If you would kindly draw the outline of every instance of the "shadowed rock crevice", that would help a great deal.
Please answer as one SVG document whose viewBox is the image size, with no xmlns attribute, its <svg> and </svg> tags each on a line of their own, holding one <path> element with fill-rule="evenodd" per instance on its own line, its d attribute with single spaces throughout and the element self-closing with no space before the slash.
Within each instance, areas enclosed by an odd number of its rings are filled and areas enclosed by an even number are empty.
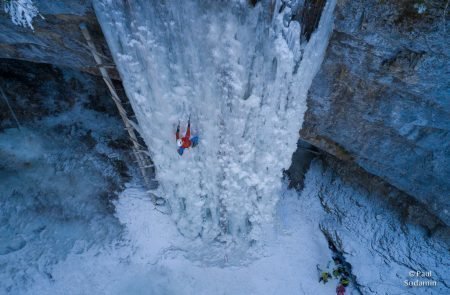
<svg viewBox="0 0 450 295">
<path fill-rule="evenodd" d="M 317 148 L 310 144 L 300 139 L 297 143 L 297 149 L 294 153 L 292 157 L 292 162 L 289 168 L 284 171 L 284 176 L 288 178 L 289 184 L 289 188 L 294 188 L 300 190 L 303 188 L 304 184 L 305 175 L 310 166 L 311 161 L 321 153 Z"/>
<path fill-rule="evenodd" d="M 317 29 L 320 20 L 323 9 L 327 1 L 325 0 L 305 0 L 304 5 L 301 11 L 301 17 L 297 16 L 297 17 L 302 25 L 302 35 L 308 42 L 313 32 Z"/>
<path fill-rule="evenodd" d="M 301 1 L 282 1 L 278 12 L 281 13 L 286 7 L 290 7 L 290 13 L 286 15 L 285 22 L 287 27 L 291 21 L 297 21 L 301 26 L 301 38 L 307 41 L 309 41 L 312 34 L 317 28 L 324 8 L 327 0 L 306 0 L 302 3 Z"/>
</svg>

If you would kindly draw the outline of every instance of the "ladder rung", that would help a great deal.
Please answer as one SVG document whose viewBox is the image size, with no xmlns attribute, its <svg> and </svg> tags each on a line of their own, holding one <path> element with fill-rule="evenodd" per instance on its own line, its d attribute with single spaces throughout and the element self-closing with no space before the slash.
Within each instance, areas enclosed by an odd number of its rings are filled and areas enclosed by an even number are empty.
<svg viewBox="0 0 450 295">
<path fill-rule="evenodd" d="M 102 55 L 96 50 L 95 46 L 85 23 L 80 24 L 80 28 L 86 40 L 87 46 L 91 52 L 97 65 L 97 68 L 100 72 L 106 85 L 110 91 L 111 97 L 114 102 L 125 125 L 125 129 L 128 133 L 133 146 L 132 146 L 136 159 L 135 163 L 140 167 L 142 176 L 148 187 L 152 183 L 147 179 L 146 172 L 142 169 L 155 168 L 154 164 L 147 164 L 152 162 L 146 148 L 139 143 L 135 131 L 139 134 L 139 132 L 134 122 L 128 118 L 127 112 L 123 106 L 123 103 L 117 93 L 116 88 L 110 77 L 106 68 L 114 68 L 115 64 L 104 64 L 101 58 Z"/>
</svg>

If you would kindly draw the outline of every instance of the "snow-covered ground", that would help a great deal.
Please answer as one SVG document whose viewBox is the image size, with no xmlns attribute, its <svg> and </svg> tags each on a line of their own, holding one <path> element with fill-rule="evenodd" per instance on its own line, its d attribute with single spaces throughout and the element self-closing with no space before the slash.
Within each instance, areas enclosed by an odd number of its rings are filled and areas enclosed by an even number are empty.
<svg viewBox="0 0 450 295">
<path fill-rule="evenodd" d="M 92 153 L 81 154 L 85 146 L 78 146 L 78 150 L 70 148 L 69 138 L 61 136 L 62 132 L 51 133 L 40 130 L 33 130 L 24 127 L 21 132 L 16 129 L 9 129 L 0 134 L 0 229 L 0 293 L 10 290 L 13 294 L 31 285 L 31 274 L 37 273 L 41 276 L 51 278 L 51 266 L 65 257 L 70 251 L 81 252 L 89 248 L 99 240 L 110 241 L 120 233 L 121 226 L 108 210 L 108 197 L 114 192 L 108 192 L 108 177 L 117 177 L 111 166 L 101 161 Z"/>
<path fill-rule="evenodd" d="M 115 203 L 115 215 L 124 227 L 123 236 L 114 240 L 99 240 L 88 248 L 78 246 L 79 241 L 71 247 L 63 248 L 59 257 L 43 252 L 40 261 L 52 258 L 56 264 L 45 269 L 33 268 L 24 269 L 33 283 L 22 289 L 14 289 L 15 294 L 333 294 L 338 280 L 333 280 L 325 285 L 318 282 L 317 264 L 324 268 L 331 259 L 332 254 L 320 227 L 335 231 L 345 252 L 345 257 L 351 264 L 362 294 L 444 294 L 449 290 L 443 283 L 449 274 L 449 255 L 439 241 L 427 238 L 419 229 L 409 225 L 407 231 L 398 229 L 400 223 L 395 214 L 378 205 L 367 196 L 342 182 L 331 170 L 323 168 L 320 162 L 315 162 L 306 177 L 304 191 L 300 194 L 293 190 L 283 190 L 276 212 L 274 227 L 265 232 L 264 240 L 257 247 L 248 249 L 246 253 L 236 252 L 222 245 L 207 245 L 199 238 L 192 240 L 181 235 L 170 217 L 157 211 L 144 191 L 136 183 L 130 183 Z M 428 270 L 433 272 L 432 279 L 437 281 L 437 287 L 407 288 L 402 285 L 411 270 Z M 77 233 L 60 231 L 52 234 L 55 239 L 61 239 L 67 234 L 77 237 Z M 109 227 L 93 218 L 90 226 Z M 351 284 L 346 294 L 360 294 Z M 11 267 L 25 267 L 11 259 Z M 323 202 L 327 203 L 332 212 L 324 209 Z M 338 208 L 343 209 L 342 214 L 336 214 Z M 70 225 L 59 225 L 63 228 L 70 229 Z M 43 250 L 41 245 L 36 247 L 35 251 Z M 382 223 L 378 214 L 382 214 Z"/>
<path fill-rule="evenodd" d="M 60 293 L 69 294 L 296 294 L 311 294 L 319 288 L 327 290 L 332 294 L 333 286 L 329 285 L 324 288 L 318 284 L 316 276 L 316 263 L 330 257 L 329 251 L 325 241 L 318 228 L 301 222 L 301 215 L 288 214 L 291 218 L 280 220 L 275 229 L 266 236 L 266 243 L 263 248 L 250 251 L 244 255 L 216 247 L 206 247 L 199 238 L 193 241 L 180 235 L 175 224 L 169 217 L 154 210 L 151 202 L 140 189 L 128 187 L 116 203 L 118 219 L 126 225 L 126 234 L 124 242 L 107 246 L 101 252 L 97 248 L 82 254 L 72 254 L 63 262 L 57 265 L 52 273 L 54 282 L 42 281 L 33 287 L 31 293 L 48 294 Z M 281 206 L 280 213 L 295 212 L 295 208 L 288 206 Z"/>
</svg>

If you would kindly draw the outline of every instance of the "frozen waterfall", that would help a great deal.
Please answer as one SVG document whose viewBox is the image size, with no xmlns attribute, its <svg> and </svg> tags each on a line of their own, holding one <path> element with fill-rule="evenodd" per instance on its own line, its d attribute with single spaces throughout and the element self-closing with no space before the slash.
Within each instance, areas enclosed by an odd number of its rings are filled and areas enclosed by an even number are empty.
<svg viewBox="0 0 450 295">
<path fill-rule="evenodd" d="M 295 149 L 306 106 L 306 95 L 312 80 L 322 61 L 332 27 L 335 0 L 329 0 L 324 9 L 319 26 L 308 43 L 301 43 L 299 21 L 286 21 L 297 1 L 292 1 L 281 10 L 281 1 L 261 1 L 254 8 L 245 1 L 152 1 L 96 0 L 94 4 L 96 12 L 118 68 L 141 130 L 155 164 L 159 186 L 156 194 L 168 200 L 178 229 L 185 235 L 191 237 L 201 236 L 205 240 L 258 240 L 264 227 L 271 224 L 282 183 L 282 169 L 288 167 Z M 199 147 L 188 150 L 180 157 L 176 151 L 175 128 L 180 119 L 183 134 L 190 114 L 193 132 L 200 136 Z"/>
</svg>

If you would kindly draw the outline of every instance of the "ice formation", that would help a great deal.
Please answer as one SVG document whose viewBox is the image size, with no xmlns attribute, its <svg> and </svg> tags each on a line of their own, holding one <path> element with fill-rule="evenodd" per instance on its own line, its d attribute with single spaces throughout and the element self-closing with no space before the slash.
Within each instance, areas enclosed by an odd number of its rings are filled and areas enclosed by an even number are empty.
<svg viewBox="0 0 450 295">
<path fill-rule="evenodd" d="M 34 30 L 32 23 L 34 17 L 36 17 L 39 13 L 37 8 L 34 4 L 32 0 L 12 0 L 8 1 L 4 1 L 4 11 L 10 15 L 11 19 L 14 24 L 19 26 L 28 27 Z"/>
<path fill-rule="evenodd" d="M 116 63 L 142 132 L 157 168 L 157 179 L 160 184 L 157 194 L 168 200 L 179 230 L 188 237 L 200 236 L 205 240 L 258 240 L 265 225 L 271 224 L 281 185 L 282 169 L 287 168 L 294 152 L 306 105 L 306 94 L 313 78 L 321 64 L 332 26 L 334 0 L 328 1 L 323 13 L 317 30 L 308 43 L 300 43 L 301 28 L 298 21 L 282 22 L 290 11 L 289 5 L 281 10 L 282 1 L 264 1 L 251 8 L 247 1 L 176 1 L 163 2 L 99 0 L 94 2 L 95 9 Z M 200 146 L 188 151 L 181 157 L 177 154 L 174 134 L 178 119 L 184 126 L 191 115 L 193 131 L 200 136 Z"/>
</svg>

